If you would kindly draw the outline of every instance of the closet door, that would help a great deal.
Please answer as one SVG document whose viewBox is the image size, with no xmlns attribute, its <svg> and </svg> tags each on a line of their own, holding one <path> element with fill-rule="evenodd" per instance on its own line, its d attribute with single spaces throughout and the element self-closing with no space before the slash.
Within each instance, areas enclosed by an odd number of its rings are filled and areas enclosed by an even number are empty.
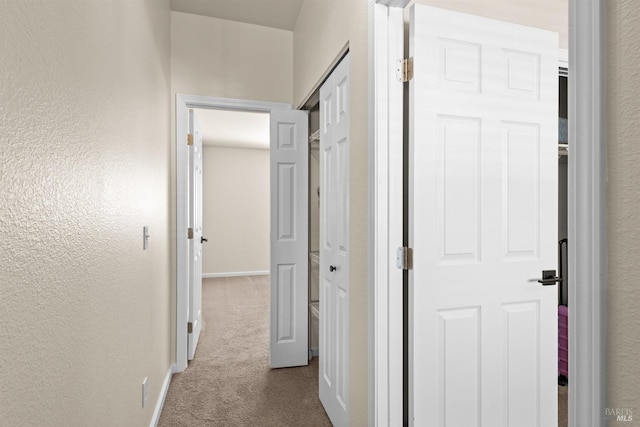
<svg viewBox="0 0 640 427">
<path fill-rule="evenodd" d="M 410 245 L 413 249 L 413 269 L 409 273 L 410 329 L 409 333 L 410 383 L 410 424 L 417 426 L 557 426 L 557 288 L 553 283 L 539 284 L 543 271 L 557 268 L 557 157 L 558 35 L 551 32 L 415 4 L 411 10 L 410 36 L 414 75 L 410 85 L 409 219 Z"/>
<path fill-rule="evenodd" d="M 349 258 L 349 117 L 349 57 L 347 54 L 320 89 L 320 292 L 319 367 L 319 397 L 334 426 L 346 426 L 348 422 L 349 394 Z"/>
<path fill-rule="evenodd" d="M 308 116 L 306 111 L 294 110 L 272 110 L 270 128 L 271 147 L 270 154 L 271 204 L 270 215 L 271 255 L 270 270 L 271 292 L 270 327 L 270 368 L 308 365 Z"/>
</svg>

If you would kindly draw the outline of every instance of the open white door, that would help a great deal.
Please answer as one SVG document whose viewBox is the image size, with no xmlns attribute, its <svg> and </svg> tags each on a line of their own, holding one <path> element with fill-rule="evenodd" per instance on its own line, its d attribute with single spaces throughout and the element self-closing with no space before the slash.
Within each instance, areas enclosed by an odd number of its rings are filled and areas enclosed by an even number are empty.
<svg viewBox="0 0 640 427">
<path fill-rule="evenodd" d="M 308 164 L 308 112 L 298 110 L 272 110 L 270 127 L 271 147 L 270 153 L 271 205 L 270 219 L 271 225 L 271 254 L 270 271 L 271 295 L 270 318 L 270 367 L 275 368 L 308 365 Z"/>
<path fill-rule="evenodd" d="M 555 33 L 415 4 L 411 10 L 410 45 L 414 74 L 410 84 L 410 198 L 409 202 L 410 242 L 413 252 L 413 268 L 410 272 L 409 354 L 410 362 L 410 424 L 418 426 L 557 426 L 557 287 L 538 284 L 543 270 L 556 269 L 557 203 L 557 97 L 558 37 Z"/>
<path fill-rule="evenodd" d="M 202 290 L 202 246 L 203 238 L 202 233 L 203 201 L 203 170 L 202 136 L 194 109 L 189 109 L 189 132 L 192 143 L 189 147 L 189 213 L 188 217 L 189 225 L 189 260 L 188 264 L 189 286 L 188 337 L 188 360 L 193 360 L 202 326 L 201 300 Z"/>
<path fill-rule="evenodd" d="M 348 425 L 349 391 L 349 252 L 349 156 L 350 152 L 349 129 L 350 114 L 349 91 L 349 56 L 347 55 L 339 64 L 320 89 L 320 276 L 319 375 L 319 397 L 333 425 L 337 427 Z"/>
</svg>

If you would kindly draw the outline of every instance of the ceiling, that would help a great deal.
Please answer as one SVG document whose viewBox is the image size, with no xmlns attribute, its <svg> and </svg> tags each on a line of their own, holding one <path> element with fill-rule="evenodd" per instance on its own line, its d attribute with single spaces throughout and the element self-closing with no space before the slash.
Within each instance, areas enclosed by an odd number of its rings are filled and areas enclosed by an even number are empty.
<svg viewBox="0 0 640 427">
<path fill-rule="evenodd" d="M 171 10 L 235 21 L 293 31 L 301 7 L 304 0 L 170 0 Z"/>
<path fill-rule="evenodd" d="M 196 109 L 195 112 L 202 131 L 204 146 L 262 149 L 269 149 L 270 143 L 270 115 L 266 113 L 246 112 L 223 110 L 201 109 Z"/>
</svg>

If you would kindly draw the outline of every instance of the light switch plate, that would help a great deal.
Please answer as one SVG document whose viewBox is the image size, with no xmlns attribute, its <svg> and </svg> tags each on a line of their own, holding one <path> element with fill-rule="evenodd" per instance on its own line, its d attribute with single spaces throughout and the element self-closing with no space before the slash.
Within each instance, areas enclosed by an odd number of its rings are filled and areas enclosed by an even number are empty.
<svg viewBox="0 0 640 427">
<path fill-rule="evenodd" d="M 148 377 L 145 377 L 142 383 L 142 405 L 143 409 L 145 407 L 148 391 Z"/>
<path fill-rule="evenodd" d="M 149 237 L 148 230 L 148 226 L 143 226 L 143 250 L 147 250 L 148 248 L 148 242 L 150 235 Z"/>
</svg>

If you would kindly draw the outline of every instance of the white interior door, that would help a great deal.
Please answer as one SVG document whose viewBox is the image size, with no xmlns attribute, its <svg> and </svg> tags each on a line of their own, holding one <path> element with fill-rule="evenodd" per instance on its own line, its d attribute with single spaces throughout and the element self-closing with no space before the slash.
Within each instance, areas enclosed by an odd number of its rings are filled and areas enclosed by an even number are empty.
<svg viewBox="0 0 640 427">
<path fill-rule="evenodd" d="M 348 426 L 349 390 L 349 237 L 349 152 L 350 148 L 349 135 L 350 106 L 349 101 L 349 57 L 347 54 L 320 89 L 320 293 L 319 358 L 319 397 L 334 426 Z"/>
<path fill-rule="evenodd" d="M 270 367 L 275 368 L 308 365 L 308 162 L 308 115 L 306 111 L 294 110 L 272 110 L 270 127 L 271 147 L 270 153 L 271 223 L 271 258 L 270 269 L 271 299 L 270 322 Z"/>
<path fill-rule="evenodd" d="M 193 360 L 202 326 L 201 300 L 202 290 L 202 235 L 203 199 L 203 166 L 202 134 L 194 110 L 189 109 L 189 132 L 192 136 L 193 143 L 189 148 L 189 227 L 192 232 L 189 241 L 189 260 L 188 264 L 189 286 L 188 338 L 188 360 Z"/>
<path fill-rule="evenodd" d="M 538 284 L 542 270 L 556 269 L 557 203 L 557 69 L 558 37 L 555 33 L 415 4 L 411 10 L 410 45 L 414 75 L 410 85 L 410 199 L 409 203 L 410 241 L 414 257 L 410 280 L 410 422 L 417 426 L 557 426 L 557 287 Z"/>
</svg>

